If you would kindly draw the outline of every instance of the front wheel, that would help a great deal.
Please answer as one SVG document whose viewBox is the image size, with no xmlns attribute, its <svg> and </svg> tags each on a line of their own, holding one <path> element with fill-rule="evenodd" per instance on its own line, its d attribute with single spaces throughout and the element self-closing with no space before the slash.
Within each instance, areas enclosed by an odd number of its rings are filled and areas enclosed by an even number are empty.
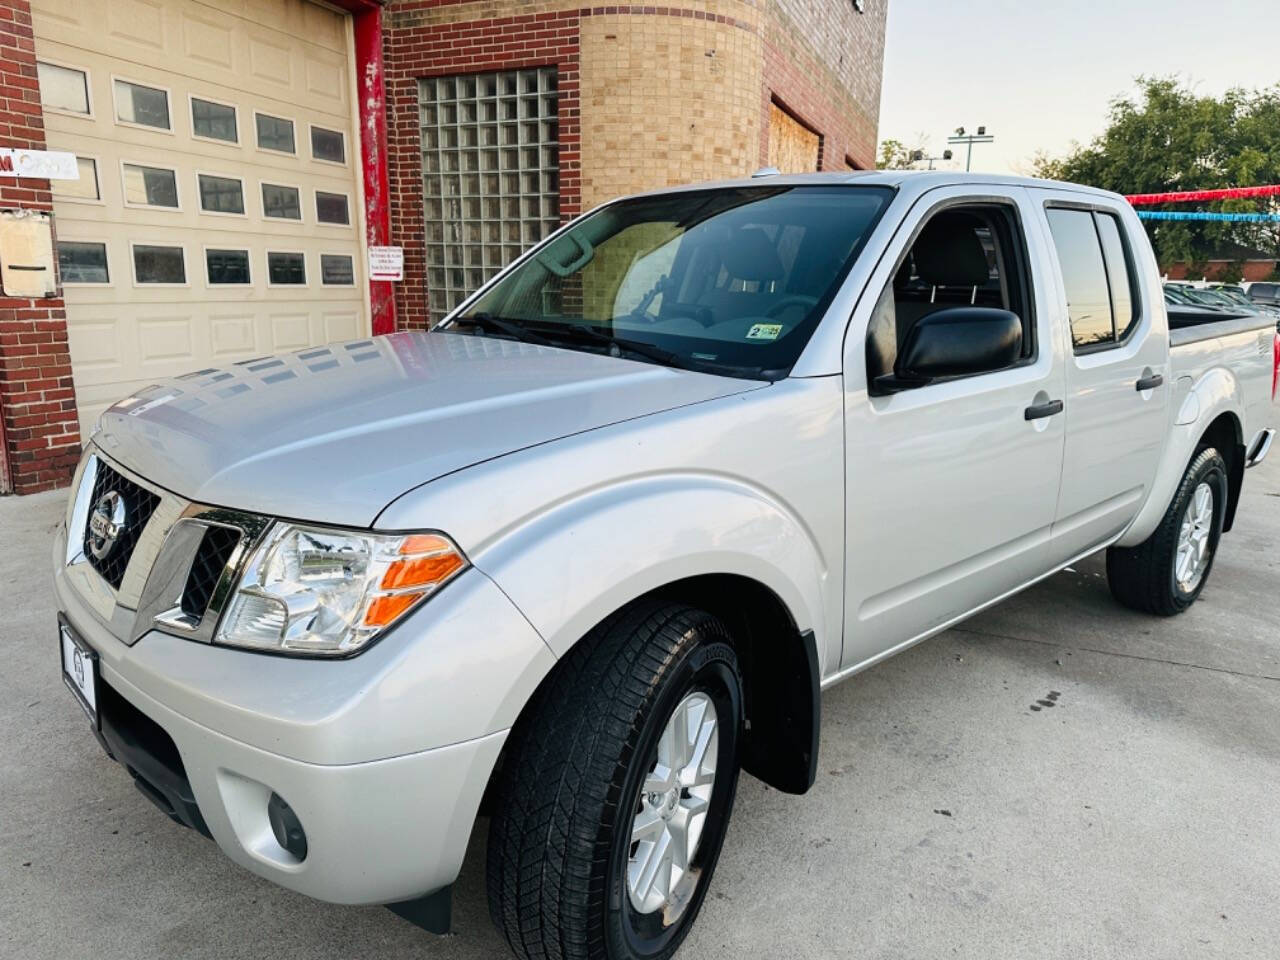
<svg viewBox="0 0 1280 960">
<path fill-rule="evenodd" d="M 730 637 L 721 621 L 702 611 L 681 605 L 646 604 L 609 619 L 566 656 L 537 694 L 507 743 L 489 835 L 487 882 L 492 917 L 518 957 L 575 960 L 664 960 L 673 954 L 689 930 L 706 894 L 727 828 L 737 784 L 743 711 L 741 675 Z"/>
<path fill-rule="evenodd" d="M 1199 597 L 1210 573 L 1224 521 L 1228 487 L 1226 464 L 1216 449 L 1206 446 L 1191 462 L 1160 525 L 1144 543 L 1132 548 L 1111 547 L 1107 553 L 1108 582 L 1115 598 L 1132 609 L 1163 616 L 1171 616 L 1183 612 Z"/>
</svg>

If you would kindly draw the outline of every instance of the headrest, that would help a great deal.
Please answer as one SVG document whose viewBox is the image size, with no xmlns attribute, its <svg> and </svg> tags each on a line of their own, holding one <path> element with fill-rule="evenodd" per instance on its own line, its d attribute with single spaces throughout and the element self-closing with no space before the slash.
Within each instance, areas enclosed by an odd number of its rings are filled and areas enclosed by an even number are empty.
<svg viewBox="0 0 1280 960">
<path fill-rule="evenodd" d="M 972 215 L 958 211 L 938 213 L 924 228 L 913 246 L 913 255 L 917 273 L 924 282 L 936 286 L 955 286 L 969 287 L 985 285 L 989 278 L 989 268 L 985 252 L 975 230 L 984 224 Z"/>
<path fill-rule="evenodd" d="M 724 261 L 726 270 L 731 278 L 747 281 L 770 282 L 782 279 L 785 271 L 774 244 L 761 227 L 746 227 L 731 235 L 724 249 Z"/>
</svg>

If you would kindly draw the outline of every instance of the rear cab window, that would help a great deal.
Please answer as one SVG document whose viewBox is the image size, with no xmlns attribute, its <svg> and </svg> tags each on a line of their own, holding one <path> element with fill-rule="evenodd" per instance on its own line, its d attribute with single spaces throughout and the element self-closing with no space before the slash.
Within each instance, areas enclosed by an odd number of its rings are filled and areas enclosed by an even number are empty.
<svg viewBox="0 0 1280 960">
<path fill-rule="evenodd" d="M 1124 342 L 1140 320 L 1138 288 L 1132 258 L 1118 217 L 1110 212 L 1082 208 L 1050 206 L 1046 212 L 1064 284 L 1074 351 L 1079 354 L 1111 348 Z"/>
</svg>

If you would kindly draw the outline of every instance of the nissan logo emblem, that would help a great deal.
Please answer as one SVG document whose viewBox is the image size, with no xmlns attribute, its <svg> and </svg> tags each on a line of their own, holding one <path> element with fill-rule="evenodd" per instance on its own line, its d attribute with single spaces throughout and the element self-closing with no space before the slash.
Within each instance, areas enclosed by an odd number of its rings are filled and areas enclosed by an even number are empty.
<svg viewBox="0 0 1280 960">
<path fill-rule="evenodd" d="M 118 492 L 113 490 L 104 494 L 96 503 L 89 519 L 87 545 L 89 552 L 98 560 L 105 560 L 114 548 L 126 525 L 127 519 L 127 511 L 125 501 Z"/>
</svg>

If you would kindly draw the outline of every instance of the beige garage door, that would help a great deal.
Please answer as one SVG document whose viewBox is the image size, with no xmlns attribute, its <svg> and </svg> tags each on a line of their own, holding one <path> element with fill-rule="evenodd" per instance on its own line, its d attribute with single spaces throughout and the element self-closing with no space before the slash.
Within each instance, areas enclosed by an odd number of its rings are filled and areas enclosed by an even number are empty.
<svg viewBox="0 0 1280 960">
<path fill-rule="evenodd" d="M 82 425 L 90 428 L 105 405 L 160 377 L 368 333 L 347 25 L 345 16 L 304 0 L 33 0 L 33 16 L 49 147 L 76 153 L 82 179 L 54 184 L 59 264 L 67 307 L 70 345 Z"/>
</svg>

